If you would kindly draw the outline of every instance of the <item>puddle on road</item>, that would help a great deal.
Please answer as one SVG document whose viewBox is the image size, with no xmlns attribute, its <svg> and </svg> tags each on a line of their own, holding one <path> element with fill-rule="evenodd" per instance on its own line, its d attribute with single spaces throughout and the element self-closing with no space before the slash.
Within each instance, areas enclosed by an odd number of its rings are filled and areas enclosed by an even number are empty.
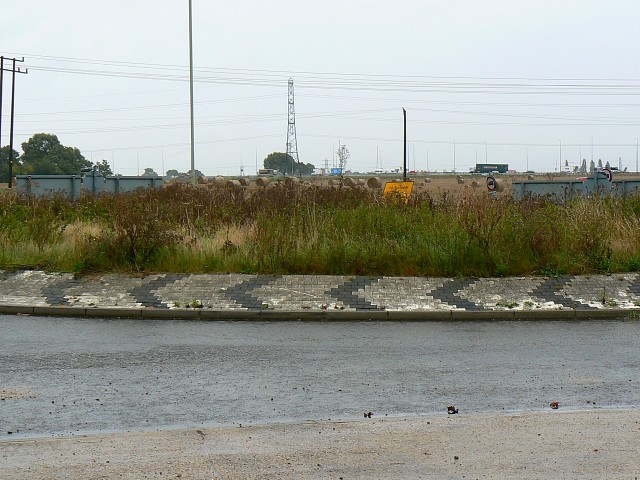
<svg viewBox="0 0 640 480">
<path fill-rule="evenodd" d="M 445 413 L 448 405 L 456 405 L 461 413 L 508 412 L 548 409 L 549 402 L 558 401 L 563 409 L 640 406 L 640 386 L 637 372 L 640 365 L 640 323 L 617 321 L 587 322 L 447 322 L 410 323 L 360 322 L 320 323 L 288 322 L 212 322 L 68 319 L 1 316 L 0 324 L 3 334 L 0 355 L 0 401 L 0 438 L 9 438 L 232 425 L 362 418 L 363 412 L 373 412 L 375 417 Z"/>
</svg>

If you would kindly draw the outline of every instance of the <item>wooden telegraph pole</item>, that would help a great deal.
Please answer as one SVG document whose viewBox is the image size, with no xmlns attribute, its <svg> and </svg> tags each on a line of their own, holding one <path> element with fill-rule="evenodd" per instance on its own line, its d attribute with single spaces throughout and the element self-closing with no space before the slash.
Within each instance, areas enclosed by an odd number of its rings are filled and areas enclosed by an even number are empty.
<svg viewBox="0 0 640 480">
<path fill-rule="evenodd" d="M 16 68 L 16 62 L 24 62 L 24 58 L 19 60 L 15 58 L 8 58 L 0 55 L 0 137 L 1 135 L 2 101 L 2 91 L 3 73 L 5 70 L 12 73 L 12 86 L 11 103 L 10 126 L 9 160 L 8 161 L 8 173 L 9 177 L 8 182 L 8 187 L 12 189 L 13 169 L 13 147 L 14 127 L 15 105 L 15 79 L 16 73 L 27 74 L 28 70 L 23 71 L 19 68 Z M 4 68 L 4 59 L 12 61 L 12 69 Z"/>
</svg>

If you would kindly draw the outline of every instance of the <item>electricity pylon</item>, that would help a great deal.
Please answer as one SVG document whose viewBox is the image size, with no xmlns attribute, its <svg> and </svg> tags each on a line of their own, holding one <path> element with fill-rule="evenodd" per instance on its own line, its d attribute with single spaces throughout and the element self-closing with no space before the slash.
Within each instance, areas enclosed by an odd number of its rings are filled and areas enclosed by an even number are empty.
<svg viewBox="0 0 640 480">
<path fill-rule="evenodd" d="M 299 163 L 297 144 L 295 120 L 294 91 L 293 80 L 291 77 L 288 82 L 288 118 L 287 141 L 286 149 L 287 159 L 290 157 L 293 161 L 291 168 L 291 173 L 293 174 L 295 165 Z M 286 177 L 286 162 L 285 164 L 284 173 Z"/>
</svg>

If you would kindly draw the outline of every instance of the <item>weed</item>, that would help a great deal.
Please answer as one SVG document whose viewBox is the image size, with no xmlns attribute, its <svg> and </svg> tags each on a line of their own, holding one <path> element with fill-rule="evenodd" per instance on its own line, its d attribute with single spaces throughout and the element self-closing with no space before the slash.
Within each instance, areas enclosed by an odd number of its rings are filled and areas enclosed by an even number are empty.
<svg viewBox="0 0 640 480">
<path fill-rule="evenodd" d="M 228 257 L 232 255 L 237 252 L 238 248 L 232 241 L 228 240 L 226 240 L 220 250 L 222 254 L 224 257 Z"/>
<path fill-rule="evenodd" d="M 545 276 L 636 271 L 640 269 L 640 195 L 618 199 L 582 198 L 555 205 L 546 199 L 526 199 L 517 202 L 507 196 L 489 201 L 485 196 L 442 193 L 439 197 L 419 192 L 406 203 L 384 201 L 379 192 L 358 188 L 328 188 L 288 184 L 250 191 L 216 186 L 201 188 L 176 184 L 163 188 L 116 195 L 106 194 L 72 201 L 59 198 L 44 200 L 0 194 L 0 267 L 49 264 L 53 269 L 79 272 L 120 271 L 234 272 L 251 273 L 481 277 L 538 273 Z"/>
<path fill-rule="evenodd" d="M 496 306 L 503 307 L 510 309 L 512 309 L 518 307 L 518 302 L 508 302 L 498 301 L 497 303 L 496 301 Z"/>
<path fill-rule="evenodd" d="M 557 268 L 558 267 L 548 265 L 544 265 L 540 270 L 540 274 L 543 276 L 548 277 L 557 277 L 563 273 Z"/>
</svg>

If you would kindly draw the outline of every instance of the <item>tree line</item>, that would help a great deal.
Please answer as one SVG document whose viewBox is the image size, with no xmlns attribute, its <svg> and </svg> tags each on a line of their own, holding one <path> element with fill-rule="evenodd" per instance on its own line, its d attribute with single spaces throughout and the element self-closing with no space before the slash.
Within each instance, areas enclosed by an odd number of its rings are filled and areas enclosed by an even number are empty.
<svg viewBox="0 0 640 480">
<path fill-rule="evenodd" d="M 80 174 L 82 169 L 95 167 L 104 176 L 113 174 L 107 161 L 103 160 L 94 164 L 83 156 L 78 148 L 63 146 L 56 135 L 47 133 L 37 133 L 25 142 L 22 143 L 22 155 L 13 150 L 13 174 L 36 175 L 65 175 Z M 9 178 L 9 163 L 10 151 L 9 146 L 5 146 L 0 149 L 0 183 L 7 183 Z"/>
<path fill-rule="evenodd" d="M 264 168 L 276 170 L 281 173 L 285 173 L 288 175 L 310 175 L 313 171 L 315 167 L 313 164 L 309 163 L 305 164 L 301 162 L 296 162 L 292 156 L 286 153 L 280 152 L 273 152 L 264 159 Z"/>
<path fill-rule="evenodd" d="M 95 168 L 103 176 L 114 175 L 107 160 L 102 160 L 94 164 L 83 156 L 78 148 L 62 145 L 57 136 L 49 133 L 37 133 L 21 144 L 22 154 L 14 150 L 12 175 L 77 175 L 85 168 Z M 308 175 L 312 173 L 315 167 L 310 163 L 297 162 L 290 155 L 280 152 L 273 152 L 263 160 L 264 168 L 276 170 L 281 173 L 296 175 Z M 8 183 L 10 150 L 8 145 L 0 148 L 0 183 Z M 191 171 L 184 173 L 169 169 L 166 173 L 167 178 L 190 178 Z M 144 175 L 158 175 L 150 168 L 146 168 Z M 204 176 L 201 171 L 195 170 L 196 176 Z"/>
</svg>

